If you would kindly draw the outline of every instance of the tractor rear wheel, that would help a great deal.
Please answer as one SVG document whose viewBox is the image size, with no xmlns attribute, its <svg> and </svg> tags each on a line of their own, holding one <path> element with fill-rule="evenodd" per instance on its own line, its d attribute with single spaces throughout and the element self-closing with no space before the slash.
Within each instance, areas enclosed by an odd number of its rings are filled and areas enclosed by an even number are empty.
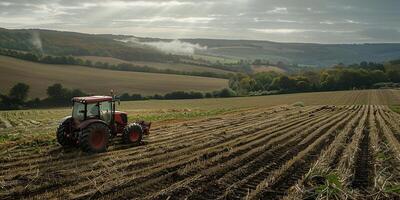
<svg viewBox="0 0 400 200">
<path fill-rule="evenodd" d="M 131 124 L 130 124 L 125 127 L 124 130 L 122 137 L 124 143 L 128 144 L 139 145 L 141 142 L 143 135 L 143 131 L 141 126 L 135 123 Z"/>
<path fill-rule="evenodd" d="M 108 126 L 104 124 L 100 123 L 94 123 L 87 126 L 87 127 L 83 129 L 81 134 L 80 145 L 83 151 L 87 152 L 96 153 L 105 152 L 107 149 L 110 136 L 110 130 Z"/>
</svg>

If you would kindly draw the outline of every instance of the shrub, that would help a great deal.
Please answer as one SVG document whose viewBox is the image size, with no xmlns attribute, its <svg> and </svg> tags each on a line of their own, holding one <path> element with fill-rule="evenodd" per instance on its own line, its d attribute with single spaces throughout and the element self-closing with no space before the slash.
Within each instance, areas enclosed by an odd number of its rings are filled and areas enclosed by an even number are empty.
<svg viewBox="0 0 400 200">
<path fill-rule="evenodd" d="M 296 102 L 292 104 L 293 106 L 298 107 L 304 107 L 305 106 L 304 102 L 298 101 L 300 102 Z"/>
</svg>

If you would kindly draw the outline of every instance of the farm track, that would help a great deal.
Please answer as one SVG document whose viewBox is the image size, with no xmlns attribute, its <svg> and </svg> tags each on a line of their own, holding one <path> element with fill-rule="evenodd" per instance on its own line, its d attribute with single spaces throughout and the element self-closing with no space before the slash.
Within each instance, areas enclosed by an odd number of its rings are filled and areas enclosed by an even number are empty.
<svg viewBox="0 0 400 200">
<path fill-rule="evenodd" d="M 399 182 L 400 126 L 396 123 L 400 118 L 398 114 L 394 113 L 384 106 L 373 106 L 356 105 L 352 106 L 313 106 L 301 107 L 283 106 L 253 110 L 205 119 L 189 121 L 165 126 L 156 127 L 140 146 L 132 147 L 121 144 L 118 140 L 114 140 L 109 152 L 95 155 L 82 154 L 79 150 L 67 149 L 63 150 L 54 145 L 46 145 L 39 154 L 34 153 L 31 148 L 19 149 L 14 152 L 10 151 L 0 157 L 0 199 L 150 199 L 280 199 L 287 195 L 293 186 L 305 183 L 304 177 L 318 162 L 324 162 L 331 170 L 341 170 L 346 166 L 350 166 L 349 177 L 344 184 L 349 191 L 359 191 L 353 196 L 362 199 L 371 196 L 370 191 L 379 191 L 374 181 L 379 177 L 388 178 L 388 183 L 395 183 Z M 361 93 L 347 100 L 355 102 L 365 94 L 373 103 L 381 96 Z M 33 121 L 25 120 L 24 124 L 34 126 L 37 119 Z M 380 160 L 379 156 L 383 151 L 388 159 Z M 384 197 L 394 197 L 389 194 L 378 193 Z"/>
</svg>

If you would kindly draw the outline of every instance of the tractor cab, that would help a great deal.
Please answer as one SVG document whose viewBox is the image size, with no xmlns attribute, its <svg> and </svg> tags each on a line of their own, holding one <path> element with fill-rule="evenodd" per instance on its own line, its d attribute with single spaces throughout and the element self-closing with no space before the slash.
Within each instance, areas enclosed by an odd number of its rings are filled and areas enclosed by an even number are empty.
<svg viewBox="0 0 400 200">
<path fill-rule="evenodd" d="M 64 118 L 61 122 L 57 130 L 57 141 L 63 146 L 80 146 L 83 150 L 91 152 L 102 152 L 106 150 L 110 138 L 121 135 L 125 143 L 136 144 L 140 144 L 143 134 L 148 134 L 151 124 L 150 122 L 140 121 L 134 123 L 128 124 L 128 120 L 127 113 L 118 111 L 115 111 L 116 103 L 120 101 L 114 97 L 108 96 L 90 96 L 88 97 L 76 97 L 72 98 L 72 115 Z"/>
<path fill-rule="evenodd" d="M 112 109 L 116 107 L 112 105 L 115 103 L 115 102 L 112 97 L 102 96 L 95 96 L 93 97 L 77 97 L 72 99 L 73 104 L 72 117 L 73 118 L 78 121 L 84 121 L 88 119 L 100 119 L 109 124 L 111 124 L 112 120 L 112 115 L 115 111 Z"/>
<path fill-rule="evenodd" d="M 84 124 L 90 121 L 96 120 L 100 120 L 110 126 L 113 135 L 122 132 L 127 123 L 127 113 L 115 111 L 115 104 L 118 100 L 110 96 L 92 96 L 88 97 L 76 97 L 72 99 L 73 104 L 72 117 L 76 124 L 84 123 Z"/>
</svg>

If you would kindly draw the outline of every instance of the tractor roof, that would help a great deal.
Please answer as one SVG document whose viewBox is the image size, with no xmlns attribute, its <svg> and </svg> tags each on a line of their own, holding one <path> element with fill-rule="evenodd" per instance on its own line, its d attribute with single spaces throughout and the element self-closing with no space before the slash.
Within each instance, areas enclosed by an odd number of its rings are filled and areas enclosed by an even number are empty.
<svg viewBox="0 0 400 200">
<path fill-rule="evenodd" d="M 110 96 L 89 96 L 87 97 L 76 97 L 72 98 L 73 103 L 74 102 L 87 103 L 92 103 L 108 101 L 112 101 L 114 99 Z"/>
</svg>

